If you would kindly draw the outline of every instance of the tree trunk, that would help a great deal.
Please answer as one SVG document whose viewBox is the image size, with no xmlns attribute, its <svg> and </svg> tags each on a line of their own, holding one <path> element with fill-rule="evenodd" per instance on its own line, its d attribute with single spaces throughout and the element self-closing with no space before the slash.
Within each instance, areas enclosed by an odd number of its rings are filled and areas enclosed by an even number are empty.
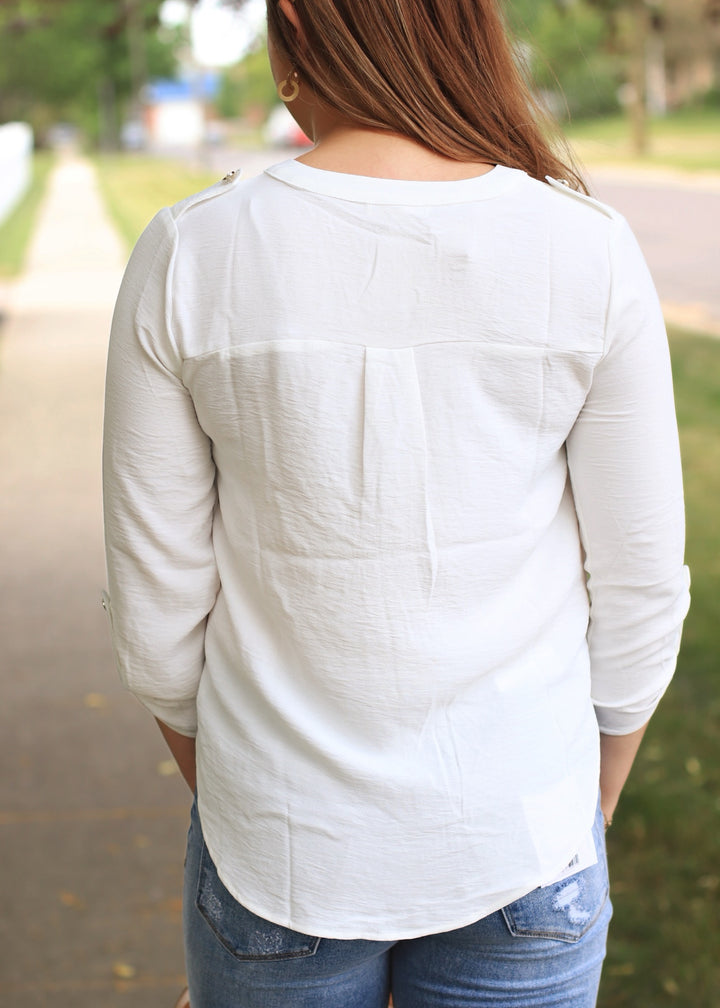
<svg viewBox="0 0 720 1008">
<path fill-rule="evenodd" d="M 97 90 L 98 104 L 98 140 L 101 151 L 113 151 L 118 149 L 119 143 L 116 99 L 114 81 L 108 76 L 98 82 Z"/>
<path fill-rule="evenodd" d="M 141 96 L 143 87 L 147 81 L 147 65 L 142 17 L 139 0 L 124 0 L 124 4 L 126 19 L 126 31 L 130 66 L 131 82 L 131 117 L 138 122 L 141 118 L 142 102 Z"/>
<path fill-rule="evenodd" d="M 635 0 L 630 11 L 632 20 L 631 31 L 631 47 L 630 80 L 632 87 L 632 95 L 630 108 L 632 145 L 633 153 L 638 156 L 646 155 L 649 147 L 647 106 L 647 49 L 649 30 L 649 15 L 645 0 Z"/>
</svg>

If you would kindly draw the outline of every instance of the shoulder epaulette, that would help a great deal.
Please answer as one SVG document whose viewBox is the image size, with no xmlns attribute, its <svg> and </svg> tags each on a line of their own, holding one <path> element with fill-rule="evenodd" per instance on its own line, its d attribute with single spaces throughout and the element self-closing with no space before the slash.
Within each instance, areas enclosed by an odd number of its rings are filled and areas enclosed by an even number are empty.
<svg viewBox="0 0 720 1008">
<path fill-rule="evenodd" d="M 592 197 L 578 191 L 571 187 L 569 183 L 565 180 L 558 180 L 546 175 L 546 180 L 551 187 L 557 191 L 565 194 L 595 209 L 607 217 L 613 219 L 617 216 L 615 211 L 610 207 L 604 203 Z"/>
<path fill-rule="evenodd" d="M 189 196 L 173 205 L 171 212 L 176 220 L 189 209 L 203 202 L 221 195 L 231 190 L 241 177 L 241 169 L 235 169 L 230 171 L 220 180 L 207 188 Z"/>
</svg>

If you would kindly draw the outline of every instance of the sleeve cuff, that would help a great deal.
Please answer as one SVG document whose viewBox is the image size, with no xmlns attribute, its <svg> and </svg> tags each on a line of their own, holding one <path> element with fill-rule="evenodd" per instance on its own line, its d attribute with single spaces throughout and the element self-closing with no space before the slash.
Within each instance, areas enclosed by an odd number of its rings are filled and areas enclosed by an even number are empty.
<svg viewBox="0 0 720 1008">
<path fill-rule="evenodd" d="M 176 732 L 186 737 L 193 738 L 197 736 L 197 708 L 194 700 L 187 703 L 173 703 L 133 693 L 137 700 L 154 716 Z"/>
<path fill-rule="evenodd" d="M 667 687 L 664 687 L 649 704 L 629 709 L 620 709 L 596 706 L 595 711 L 598 724 L 601 734 L 616 736 L 628 735 L 643 727 L 650 720 L 658 705 Z"/>
</svg>

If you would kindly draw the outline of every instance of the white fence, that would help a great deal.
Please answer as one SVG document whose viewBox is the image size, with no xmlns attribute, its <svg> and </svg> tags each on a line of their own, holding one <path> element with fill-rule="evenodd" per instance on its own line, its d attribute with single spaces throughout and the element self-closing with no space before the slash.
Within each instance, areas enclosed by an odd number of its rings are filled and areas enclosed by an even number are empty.
<svg viewBox="0 0 720 1008">
<path fill-rule="evenodd" d="M 14 122 L 0 126 L 0 224 L 10 214 L 23 195 L 31 179 L 32 165 L 33 135 L 31 127 L 25 123 Z"/>
</svg>

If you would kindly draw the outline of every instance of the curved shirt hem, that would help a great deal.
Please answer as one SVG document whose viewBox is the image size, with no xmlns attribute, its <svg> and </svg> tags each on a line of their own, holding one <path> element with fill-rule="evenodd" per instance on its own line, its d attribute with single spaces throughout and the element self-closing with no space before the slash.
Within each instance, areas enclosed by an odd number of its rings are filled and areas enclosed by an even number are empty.
<svg viewBox="0 0 720 1008">
<path fill-rule="evenodd" d="M 478 905 L 471 911 L 428 924 L 405 928 L 400 921 L 396 927 L 389 923 L 373 928 L 359 927 L 327 927 L 320 925 L 315 920 L 298 915 L 291 917 L 277 914 L 258 903 L 241 895 L 223 877 L 215 854 L 204 833 L 203 838 L 220 880 L 233 898 L 246 910 L 271 923 L 308 936 L 334 940 L 402 941 L 459 930 L 486 918 L 537 889 L 551 884 L 562 873 L 575 857 L 582 835 L 592 830 L 592 822 L 569 847 L 567 854 L 557 866 L 540 880 L 531 885 L 524 885 L 496 894 L 491 903 L 482 906 Z"/>
</svg>

